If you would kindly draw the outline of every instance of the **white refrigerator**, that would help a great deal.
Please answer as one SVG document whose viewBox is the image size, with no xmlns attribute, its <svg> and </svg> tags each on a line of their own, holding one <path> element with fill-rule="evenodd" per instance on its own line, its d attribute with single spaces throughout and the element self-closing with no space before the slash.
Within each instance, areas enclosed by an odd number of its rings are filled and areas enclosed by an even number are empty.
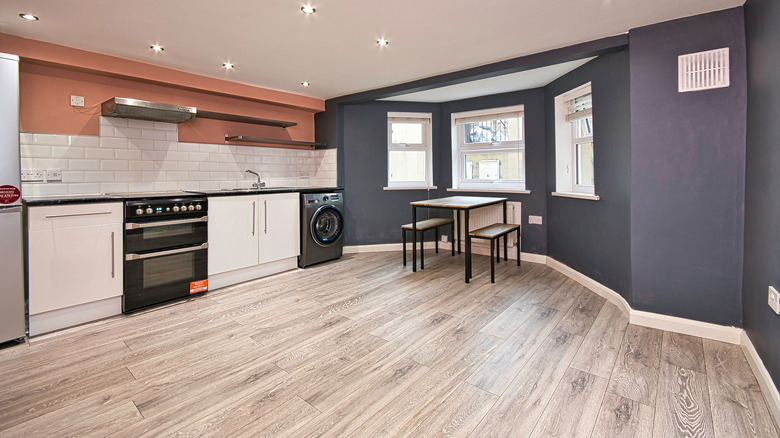
<svg viewBox="0 0 780 438">
<path fill-rule="evenodd" d="M 0 53 L 0 343 L 20 339 L 26 335 L 26 327 L 23 258 L 23 243 L 20 158 L 19 139 L 19 60 L 17 56 Z"/>
</svg>

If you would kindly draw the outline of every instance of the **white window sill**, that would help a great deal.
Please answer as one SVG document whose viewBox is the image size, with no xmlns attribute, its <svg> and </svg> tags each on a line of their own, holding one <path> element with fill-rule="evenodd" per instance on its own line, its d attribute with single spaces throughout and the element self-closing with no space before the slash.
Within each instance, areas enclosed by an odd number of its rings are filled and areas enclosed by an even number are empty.
<svg viewBox="0 0 780 438">
<path fill-rule="evenodd" d="M 383 187 L 383 190 L 387 191 L 402 190 L 428 190 L 437 189 L 437 186 L 431 186 L 423 187 L 419 186 L 415 187 L 410 187 L 394 186 L 392 187 Z"/>
<path fill-rule="evenodd" d="M 530 194 L 531 192 L 530 190 L 512 189 L 488 189 L 476 188 L 470 189 L 450 188 L 445 189 L 449 192 L 491 192 L 500 193 L 523 194 Z"/>
<path fill-rule="evenodd" d="M 563 197 L 579 199 L 597 201 L 601 198 L 597 195 L 586 194 L 582 193 L 566 192 L 552 192 L 551 195 L 558 197 Z"/>
</svg>

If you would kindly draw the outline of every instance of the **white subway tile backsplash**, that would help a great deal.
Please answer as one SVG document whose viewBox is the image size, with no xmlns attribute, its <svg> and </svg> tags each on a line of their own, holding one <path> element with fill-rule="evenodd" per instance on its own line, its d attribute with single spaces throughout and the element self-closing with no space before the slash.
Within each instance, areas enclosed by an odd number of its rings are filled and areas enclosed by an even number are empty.
<svg viewBox="0 0 780 438">
<path fill-rule="evenodd" d="M 51 146 L 42 145 L 24 144 L 20 145 L 21 156 L 32 158 L 38 157 L 43 158 L 47 158 L 51 156 Z"/>
<path fill-rule="evenodd" d="M 100 137 L 100 147 L 106 148 L 121 149 L 126 149 L 128 146 L 128 139 L 124 138 L 110 137 Z"/>
<path fill-rule="evenodd" d="M 20 133 L 21 166 L 26 169 L 62 169 L 63 183 L 24 183 L 25 194 L 32 195 L 84 194 L 108 192 L 164 190 L 211 190 L 221 188 L 249 187 L 254 179 L 243 172 L 248 168 L 258 171 L 268 186 L 332 186 L 336 184 L 336 150 L 316 150 L 312 151 L 250 146 L 178 142 L 178 125 L 153 122 L 101 117 L 100 136 L 93 136 Z"/>
<path fill-rule="evenodd" d="M 127 126 L 137 128 L 152 130 L 154 129 L 154 123 L 156 122 L 151 121 L 131 119 L 127 119 Z"/>
<path fill-rule="evenodd" d="M 132 149 L 147 150 L 154 150 L 155 146 L 155 140 L 133 139 L 129 141 L 128 147 Z"/>
<path fill-rule="evenodd" d="M 128 170 L 128 161 L 124 160 L 101 160 L 101 170 L 108 170 L 117 171 Z"/>
<path fill-rule="evenodd" d="M 101 183 L 102 182 L 115 182 L 114 172 L 108 171 L 84 171 L 84 181 L 88 183 L 95 182 Z"/>
<path fill-rule="evenodd" d="M 128 182 L 137 181 L 141 180 L 142 175 L 142 171 L 116 171 L 115 174 L 115 180 L 118 182 Z"/>
<path fill-rule="evenodd" d="M 130 149 L 117 149 L 115 152 L 115 158 L 123 160 L 138 160 L 142 158 L 142 153 L 140 150 Z"/>
<path fill-rule="evenodd" d="M 143 129 L 141 138 L 145 139 L 160 140 L 166 140 L 167 136 L 165 132 L 152 129 Z"/>
<path fill-rule="evenodd" d="M 121 137 L 129 139 L 138 139 L 142 138 L 142 129 L 130 127 L 115 127 L 114 134 L 115 137 Z"/>
<path fill-rule="evenodd" d="M 91 147 L 96 147 L 100 146 L 100 137 L 90 136 L 72 135 L 68 137 L 68 145 L 74 146 Z"/>
<path fill-rule="evenodd" d="M 127 183 L 100 183 L 100 193 L 120 193 L 129 191 L 129 187 Z"/>
<path fill-rule="evenodd" d="M 154 170 L 155 166 L 153 161 L 128 161 L 128 170 Z"/>
<path fill-rule="evenodd" d="M 174 131 L 178 132 L 178 126 L 176 123 L 160 122 L 153 122 L 153 128 L 157 130 L 170 131 Z"/>
<path fill-rule="evenodd" d="M 58 145 L 67 146 L 68 142 L 67 136 L 58 135 L 54 134 L 39 134 L 35 133 L 37 134 L 33 134 L 33 144 L 52 145 Z"/>
<path fill-rule="evenodd" d="M 115 156 L 114 150 L 109 148 L 83 148 L 83 157 L 91 159 L 113 159 Z"/>
</svg>

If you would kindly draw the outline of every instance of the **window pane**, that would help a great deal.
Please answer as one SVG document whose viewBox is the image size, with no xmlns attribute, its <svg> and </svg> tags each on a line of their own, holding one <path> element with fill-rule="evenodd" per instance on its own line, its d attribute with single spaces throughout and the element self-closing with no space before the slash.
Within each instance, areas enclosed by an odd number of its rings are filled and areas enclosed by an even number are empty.
<svg viewBox="0 0 780 438">
<path fill-rule="evenodd" d="M 518 117 L 514 118 L 507 118 L 487 120 L 463 124 L 465 144 L 478 143 L 484 143 L 508 141 L 518 141 L 522 140 L 522 118 Z"/>
<path fill-rule="evenodd" d="M 492 153 L 470 154 L 465 154 L 465 179 L 475 181 L 520 180 L 524 180 L 524 174 L 523 155 L 519 152 L 507 152 L 505 153 Z"/>
<path fill-rule="evenodd" d="M 587 143 L 578 143 L 576 146 L 576 153 L 577 159 L 576 166 L 577 170 L 576 177 L 576 184 L 581 185 L 594 185 L 594 165 L 593 142 Z"/>
<path fill-rule="evenodd" d="M 586 117 L 572 122 L 574 125 L 574 134 L 575 138 L 589 137 L 593 135 L 592 117 Z"/>
<path fill-rule="evenodd" d="M 423 144 L 423 125 L 419 123 L 392 123 L 391 128 L 392 134 L 391 143 L 396 144 Z"/>
<path fill-rule="evenodd" d="M 426 169 L 425 156 L 425 151 L 389 151 L 389 182 L 403 182 L 414 181 L 425 182 L 426 178 L 425 169 Z"/>
</svg>

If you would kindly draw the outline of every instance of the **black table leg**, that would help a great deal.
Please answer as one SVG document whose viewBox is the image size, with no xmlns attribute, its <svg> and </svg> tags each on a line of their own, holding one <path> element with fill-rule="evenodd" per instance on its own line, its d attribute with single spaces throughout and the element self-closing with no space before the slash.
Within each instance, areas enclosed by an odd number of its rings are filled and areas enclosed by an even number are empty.
<svg viewBox="0 0 780 438">
<path fill-rule="evenodd" d="M 416 272 L 417 268 L 416 263 L 416 255 L 417 250 L 416 249 L 417 239 L 416 216 L 416 206 L 412 205 L 412 226 L 413 224 L 412 233 L 412 258 L 413 272 Z"/>
<path fill-rule="evenodd" d="M 469 210 L 465 208 L 464 213 L 465 249 L 466 256 L 465 259 L 465 282 L 468 283 L 471 277 L 471 268 L 472 263 L 471 258 L 472 256 L 471 251 L 471 239 L 469 233 Z"/>
<path fill-rule="evenodd" d="M 503 236 L 504 242 L 504 260 L 507 261 L 508 259 L 508 233 Z M 505 225 L 507 222 L 507 203 L 505 200 L 503 203 L 503 221 Z"/>
<path fill-rule="evenodd" d="M 461 227 L 460 212 L 459 210 L 455 210 L 456 219 L 457 225 L 457 236 L 456 234 L 457 242 L 457 250 L 458 254 L 461 254 L 461 242 L 460 233 Z"/>
</svg>

